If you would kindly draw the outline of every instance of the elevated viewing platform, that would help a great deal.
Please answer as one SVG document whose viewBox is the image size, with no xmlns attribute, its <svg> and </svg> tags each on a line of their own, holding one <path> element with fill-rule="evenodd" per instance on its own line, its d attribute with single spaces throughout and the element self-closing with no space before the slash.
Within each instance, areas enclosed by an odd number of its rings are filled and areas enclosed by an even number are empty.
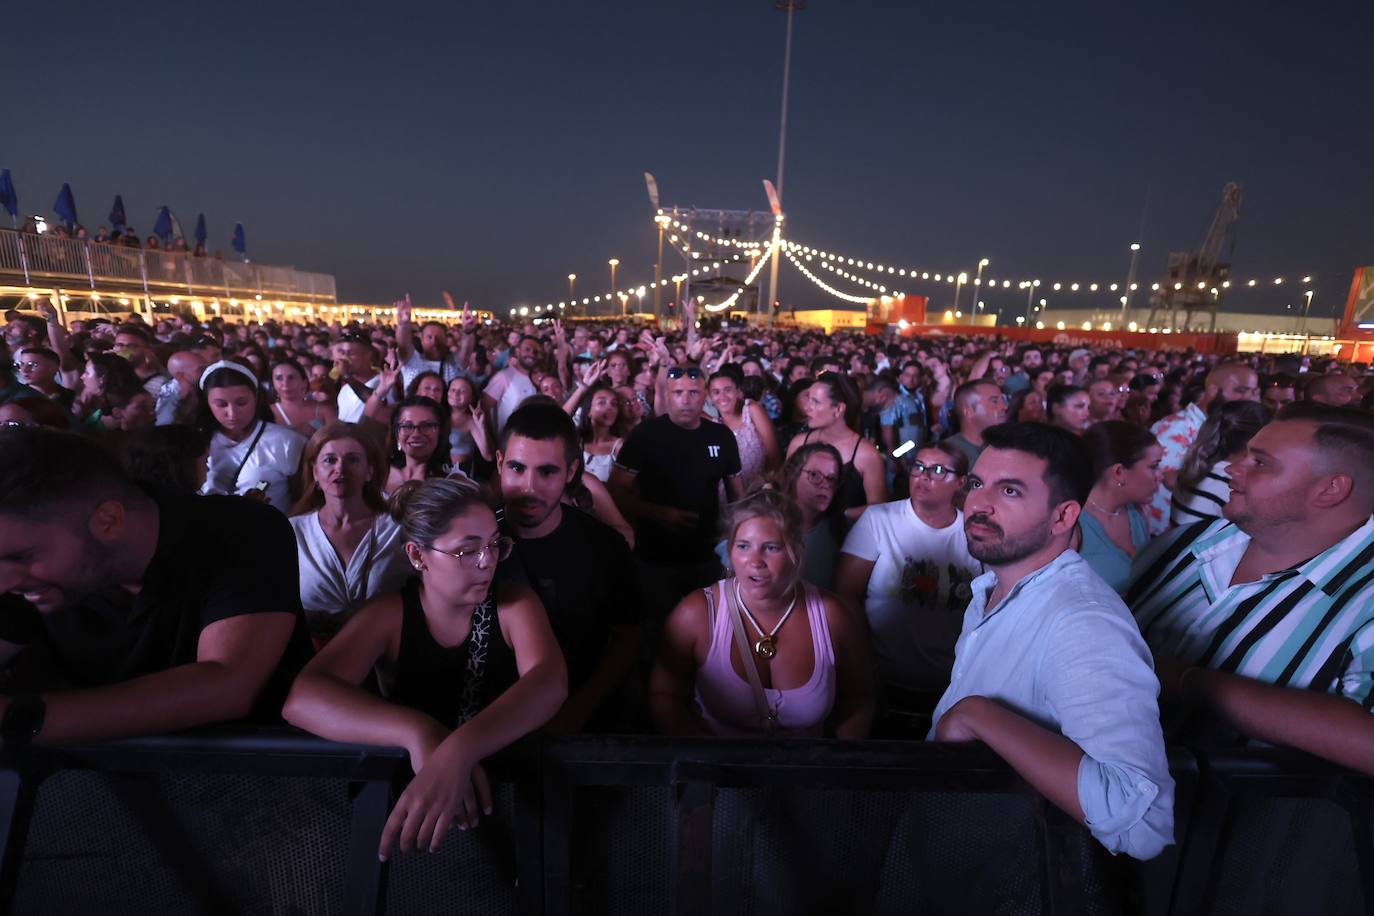
<svg viewBox="0 0 1374 916">
<path fill-rule="evenodd" d="M 263 317 L 337 306 L 335 279 L 331 274 L 302 271 L 295 268 L 194 256 L 183 252 L 126 247 L 0 229 L 0 305 L 23 308 L 25 301 L 51 296 L 59 300 L 66 311 L 88 313 L 136 311 L 148 316 L 189 309 L 202 317 Z"/>
</svg>

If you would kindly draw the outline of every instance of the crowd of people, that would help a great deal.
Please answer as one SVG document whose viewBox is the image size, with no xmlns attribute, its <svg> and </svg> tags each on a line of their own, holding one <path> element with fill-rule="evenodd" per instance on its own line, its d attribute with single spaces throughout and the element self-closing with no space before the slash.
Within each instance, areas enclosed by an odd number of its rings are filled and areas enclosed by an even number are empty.
<svg viewBox="0 0 1374 916">
<path fill-rule="evenodd" d="M 1174 839 L 1168 739 L 1287 745 L 1371 773 L 1374 769 L 1374 377 L 1334 360 L 1017 344 L 995 337 L 848 335 L 683 319 L 681 328 L 551 320 L 511 327 L 454 307 L 453 322 L 415 322 L 405 299 L 392 324 L 173 318 L 66 321 L 54 306 L 7 314 L 0 366 L 0 655 L 6 659 L 0 736 L 6 749 L 163 731 L 240 718 L 285 721 L 326 738 L 406 748 L 415 774 L 385 827 L 380 852 L 437 847 L 451 826 L 473 827 L 493 804 L 482 760 L 528 734 L 652 732 L 678 736 L 813 736 L 983 742 L 1112 851 L 1150 859 Z"/>
<path fill-rule="evenodd" d="M 153 233 L 141 239 L 135 227 L 126 225 L 100 226 L 93 236 L 83 224 L 58 222 L 50 230 L 54 237 L 114 246 L 152 251 L 162 250 L 198 257 L 212 257 L 223 261 L 223 251 L 209 252 L 203 242 L 197 241 L 192 245 L 181 235 L 159 236 Z M 30 234 L 42 234 L 37 218 L 28 217 L 19 231 Z"/>
</svg>

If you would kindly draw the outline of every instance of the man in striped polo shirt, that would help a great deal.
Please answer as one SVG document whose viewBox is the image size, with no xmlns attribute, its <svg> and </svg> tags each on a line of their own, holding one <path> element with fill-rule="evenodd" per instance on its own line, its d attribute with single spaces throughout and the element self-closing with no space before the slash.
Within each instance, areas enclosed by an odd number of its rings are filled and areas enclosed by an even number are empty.
<svg viewBox="0 0 1374 916">
<path fill-rule="evenodd" d="M 1349 767 L 1374 774 L 1374 622 L 1374 415 L 1355 409 L 1300 402 L 1286 408 L 1250 441 L 1246 458 L 1229 466 L 1231 494 L 1222 519 L 1181 528 L 1152 545 L 1137 561 L 1138 575 L 1126 596 L 1155 658 L 1165 698 L 1213 715 L 1242 734 L 1267 743 L 1289 745 Z"/>
</svg>

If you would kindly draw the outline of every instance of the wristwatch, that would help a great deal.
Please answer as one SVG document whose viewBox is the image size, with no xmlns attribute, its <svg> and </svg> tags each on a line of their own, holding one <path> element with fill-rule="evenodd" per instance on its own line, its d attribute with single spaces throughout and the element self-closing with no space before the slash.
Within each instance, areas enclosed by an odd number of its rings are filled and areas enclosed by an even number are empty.
<svg viewBox="0 0 1374 916">
<path fill-rule="evenodd" d="M 46 713 L 46 704 L 38 694 L 19 694 L 11 699 L 0 722 L 0 738 L 3 742 L 4 750 L 10 752 L 23 752 L 42 729 Z"/>
</svg>

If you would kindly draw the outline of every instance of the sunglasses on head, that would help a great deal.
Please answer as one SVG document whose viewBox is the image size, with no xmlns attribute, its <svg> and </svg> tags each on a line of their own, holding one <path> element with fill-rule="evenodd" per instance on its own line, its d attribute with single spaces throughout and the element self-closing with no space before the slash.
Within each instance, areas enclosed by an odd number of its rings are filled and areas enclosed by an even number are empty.
<svg viewBox="0 0 1374 916">
<path fill-rule="evenodd" d="M 695 367 L 672 367 L 667 372 L 667 378 L 671 380 L 679 379 L 685 376 L 689 379 L 694 380 L 699 380 L 704 377 L 703 371 Z"/>
</svg>

